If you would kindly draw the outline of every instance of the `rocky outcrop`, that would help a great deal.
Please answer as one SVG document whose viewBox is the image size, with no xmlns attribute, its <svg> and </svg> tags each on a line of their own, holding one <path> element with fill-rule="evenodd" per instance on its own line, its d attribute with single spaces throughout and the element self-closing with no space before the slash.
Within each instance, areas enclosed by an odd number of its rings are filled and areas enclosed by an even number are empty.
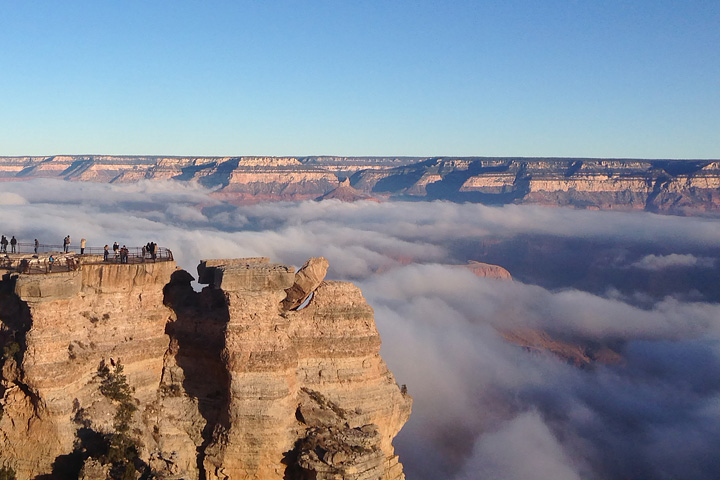
<svg viewBox="0 0 720 480">
<path fill-rule="evenodd" d="M 22 479 L 45 474 L 60 478 L 105 478 L 125 468 L 170 479 L 368 478 L 404 479 L 391 442 L 410 414 L 412 400 L 396 383 L 379 355 L 380 340 L 373 319 L 373 313 L 356 287 L 349 283 L 323 281 L 328 262 L 312 258 L 301 271 L 262 258 L 203 261 L 198 269 L 200 281 L 209 285 L 198 293 L 191 287 L 193 276 L 170 263 L 82 265 L 77 271 L 46 274 L 8 274 L 0 283 L 0 340 L 4 348 L 1 369 L 0 465 L 11 465 Z M 311 292 L 310 301 L 298 311 L 287 308 Z M 292 303 L 284 302 L 289 293 L 295 292 Z"/>
<path fill-rule="evenodd" d="M 364 200 L 379 201 L 378 199 L 372 196 L 352 187 L 348 178 L 345 178 L 337 188 L 317 198 L 318 201 L 336 199 L 345 202 L 352 202 Z"/>
<path fill-rule="evenodd" d="M 489 278 L 501 280 L 513 280 L 510 272 L 501 266 L 470 260 L 467 264 L 463 266 L 479 277 Z"/>
<path fill-rule="evenodd" d="M 327 260 L 322 257 L 317 257 L 308 260 L 295 275 L 294 282 L 292 286 L 285 290 L 286 296 L 282 303 L 284 310 L 290 310 L 295 309 L 302 305 L 318 287 L 324 279 L 329 265 Z"/>
<path fill-rule="evenodd" d="M 0 284 L 0 332 L 4 346 L 2 385 L 2 417 L 0 421 L 0 451 L 5 463 L 11 462 L 21 479 L 52 471 L 53 464 L 73 452 L 78 425 L 71 421 L 80 409 L 97 412 L 99 416 L 94 416 L 95 428 L 103 432 L 111 429 L 111 417 L 104 416 L 110 406 L 98 393 L 97 369 L 103 360 L 122 360 L 128 381 L 134 388 L 134 396 L 141 405 L 147 405 L 155 399 L 163 368 L 163 359 L 168 343 L 165 325 L 171 313 L 163 304 L 162 287 L 176 266 L 170 262 L 126 265 L 84 265 L 81 270 L 60 273 L 5 276 Z"/>
<path fill-rule="evenodd" d="M 686 214 L 704 212 L 716 212 L 720 210 L 720 162 L 705 160 L 566 159 L 546 158 L 434 158 L 416 164 L 381 170 L 359 171 L 351 177 L 351 183 L 356 188 L 373 193 L 412 198 L 441 199 L 459 202 L 472 202 L 497 205 L 516 203 L 603 209 L 639 209 Z"/>
<path fill-rule="evenodd" d="M 123 156 L 55 156 L 51 157 L 0 157 L 0 180 L 22 180 L 39 177 L 83 181 L 120 183 L 153 180 L 196 181 L 213 190 L 216 197 L 234 203 L 250 203 L 262 201 L 336 198 L 345 201 L 379 198 L 442 200 L 500 205 L 514 203 L 599 209 L 638 209 L 679 214 L 694 214 L 720 211 L 720 160 L 641 160 L 637 159 L 445 157 L 425 158 L 403 157 L 145 157 Z M 339 179 L 350 177 L 349 185 Z"/>
<path fill-rule="evenodd" d="M 595 341 L 588 341 L 580 339 L 565 340 L 553 337 L 547 332 L 526 328 L 517 328 L 510 330 L 504 330 L 500 332 L 505 340 L 523 348 L 528 352 L 539 353 L 548 352 L 570 364 L 580 368 L 591 367 L 594 363 L 609 364 L 617 364 L 625 361 L 619 352 L 620 348 Z"/>
</svg>

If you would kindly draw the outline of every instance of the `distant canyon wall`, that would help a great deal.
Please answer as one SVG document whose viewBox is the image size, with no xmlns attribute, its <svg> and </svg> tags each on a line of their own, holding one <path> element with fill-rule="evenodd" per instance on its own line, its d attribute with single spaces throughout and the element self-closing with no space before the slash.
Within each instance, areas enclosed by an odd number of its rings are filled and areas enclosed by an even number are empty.
<svg viewBox="0 0 720 480">
<path fill-rule="evenodd" d="M 252 203 L 262 201 L 315 199 L 325 196 L 329 198 L 348 198 L 347 194 L 333 196 L 332 192 L 340 187 L 347 188 L 342 181 L 348 178 L 357 198 L 424 200 L 442 200 L 500 205 L 512 203 L 602 209 L 642 210 L 680 214 L 717 213 L 720 209 L 720 160 L 571 159 L 567 158 L 337 157 L 214 157 L 55 156 L 51 157 L 0 157 L 0 181 L 17 181 L 34 178 L 58 178 L 73 181 L 124 183 L 142 180 L 160 180 L 195 181 L 214 190 L 217 197 L 233 203 Z"/>
</svg>

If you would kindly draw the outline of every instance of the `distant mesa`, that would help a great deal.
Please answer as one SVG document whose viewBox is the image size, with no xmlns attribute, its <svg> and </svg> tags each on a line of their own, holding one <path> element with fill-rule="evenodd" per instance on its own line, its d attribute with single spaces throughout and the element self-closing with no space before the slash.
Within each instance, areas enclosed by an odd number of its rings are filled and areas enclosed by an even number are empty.
<svg viewBox="0 0 720 480">
<path fill-rule="evenodd" d="M 43 157 L 0 157 L 0 181 L 18 181 L 36 178 L 56 178 L 64 180 L 115 183 L 162 180 L 193 181 L 212 189 L 216 197 L 236 205 L 269 201 L 293 201 L 315 199 L 338 199 L 344 201 L 371 200 L 375 198 L 419 201 L 440 200 L 491 205 L 526 204 L 593 209 L 641 210 L 684 215 L 717 215 L 720 211 L 720 160 L 714 160 L 484 157 L 351 157 L 329 156 L 299 157 L 184 157 L 76 155 Z"/>
</svg>

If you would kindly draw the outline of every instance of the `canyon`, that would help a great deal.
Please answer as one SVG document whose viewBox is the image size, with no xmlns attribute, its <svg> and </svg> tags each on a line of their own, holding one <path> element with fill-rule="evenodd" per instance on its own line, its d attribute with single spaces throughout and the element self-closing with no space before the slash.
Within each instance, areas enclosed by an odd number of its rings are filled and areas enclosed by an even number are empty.
<svg viewBox="0 0 720 480">
<path fill-rule="evenodd" d="M 12 468 L 20 478 L 83 478 L 248 479 L 404 479 L 403 469 L 391 443 L 410 415 L 412 399 L 404 386 L 399 386 L 379 354 L 380 340 L 371 309 L 356 286 L 346 282 L 324 280 L 329 263 L 323 258 L 312 258 L 299 270 L 261 258 L 202 260 L 196 279 L 206 286 L 198 293 L 190 283 L 196 278 L 170 260 L 154 263 L 83 263 L 78 269 L 48 273 L 6 273 L 0 282 L 0 407 L 0 466 Z"/>
<path fill-rule="evenodd" d="M 371 199 L 441 200 L 499 205 L 514 203 L 596 209 L 638 210 L 685 215 L 716 215 L 720 209 L 720 160 L 673 160 L 491 157 L 350 157 L 328 156 L 302 157 L 173 157 L 151 156 L 61 155 L 44 157 L 0 157 L 0 181 L 20 181 L 35 178 L 53 178 L 75 181 L 118 183 L 159 180 L 193 181 L 213 190 L 215 197 L 231 203 L 242 204 L 270 201 L 333 198 L 348 201 Z"/>
</svg>

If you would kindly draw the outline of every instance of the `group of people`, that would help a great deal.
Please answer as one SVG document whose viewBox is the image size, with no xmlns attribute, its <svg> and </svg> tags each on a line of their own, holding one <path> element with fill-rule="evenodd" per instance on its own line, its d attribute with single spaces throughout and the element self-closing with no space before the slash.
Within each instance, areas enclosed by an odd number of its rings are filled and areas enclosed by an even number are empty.
<svg viewBox="0 0 720 480">
<path fill-rule="evenodd" d="M 128 263 L 129 252 L 128 248 L 124 245 L 119 249 L 119 255 L 120 263 Z M 117 245 L 117 241 L 114 245 L 114 249 Z"/>
<path fill-rule="evenodd" d="M 156 259 L 156 255 L 157 245 L 155 242 L 149 242 L 144 246 L 142 248 L 142 258 L 145 259 L 147 255 L 148 253 L 153 261 L 157 260 Z"/>
<path fill-rule="evenodd" d="M 112 246 L 105 245 L 103 251 L 103 260 L 106 262 L 110 261 L 110 248 L 112 248 L 114 261 L 125 264 L 129 263 L 130 251 L 125 245 L 120 246 L 118 242 L 114 242 Z M 11 248 L 10 253 L 19 253 L 19 243 L 14 235 L 9 239 L 4 235 L 0 235 L 0 253 L 8 253 L 8 244 Z M 149 242 L 141 248 L 142 254 L 139 261 L 144 261 L 149 258 L 156 262 L 158 254 L 158 245 L 154 242 Z M 36 258 L 41 246 L 46 252 L 49 248 L 56 247 L 51 245 L 41 245 L 38 239 L 34 239 L 34 253 Z M 62 251 L 64 254 L 70 253 L 71 237 L 68 235 L 63 238 Z M 56 256 L 51 253 L 47 260 L 47 269 L 52 272 L 53 267 L 57 262 Z M 68 262 L 68 269 L 72 270 L 76 268 L 80 259 L 70 259 L 70 257 L 62 257 L 69 261 L 72 260 L 72 265 Z M 29 270 L 31 260 L 23 259 L 19 265 L 22 266 L 21 271 Z M 80 255 L 84 255 L 86 247 L 86 239 L 82 238 L 80 242 Z M 169 259 L 172 259 L 171 253 L 167 251 Z M 22 244 L 28 247 L 29 244 Z"/>
<path fill-rule="evenodd" d="M 64 238 L 63 243 L 63 249 L 64 253 L 68 253 L 69 251 L 70 246 L 71 242 L 71 238 L 69 234 Z M 83 255 L 86 247 L 86 239 L 82 238 L 80 242 L 80 254 Z"/>
<path fill-rule="evenodd" d="M 0 252 L 4 253 L 8 253 L 7 248 L 10 244 L 11 249 L 10 253 L 20 253 L 18 247 L 18 242 L 14 235 L 9 241 L 6 236 L 2 235 L 0 238 Z M 71 242 L 70 234 L 63 238 L 63 253 L 69 253 Z M 85 254 L 86 239 L 82 238 L 80 242 L 80 254 Z M 40 246 L 39 240 L 36 238 L 34 241 L 34 253 L 37 254 Z"/>
<path fill-rule="evenodd" d="M 128 263 L 129 255 L 129 250 L 124 244 L 121 248 L 118 242 L 114 242 L 112 246 L 113 253 L 114 259 L 120 263 Z M 142 257 L 143 261 L 146 255 L 146 250 L 151 252 L 153 260 L 155 259 L 155 254 L 156 244 L 152 242 L 142 247 L 143 254 Z M 109 259 L 110 247 L 106 244 L 103 248 L 103 254 L 104 260 L 106 263 Z M 152 245 L 152 250 L 150 250 L 150 245 Z"/>
<path fill-rule="evenodd" d="M 3 253 L 7 253 L 8 243 L 11 247 L 11 253 L 17 253 L 17 241 L 14 235 L 9 241 L 5 235 L 2 235 L 0 239 L 0 251 Z"/>
<path fill-rule="evenodd" d="M 112 247 L 115 260 L 119 260 L 120 263 L 128 263 L 129 251 L 128 249 L 124 244 L 121 248 L 118 243 L 119 242 L 114 242 Z M 106 244 L 103 248 L 103 254 L 104 260 L 106 263 L 109 259 L 109 246 Z"/>
</svg>

